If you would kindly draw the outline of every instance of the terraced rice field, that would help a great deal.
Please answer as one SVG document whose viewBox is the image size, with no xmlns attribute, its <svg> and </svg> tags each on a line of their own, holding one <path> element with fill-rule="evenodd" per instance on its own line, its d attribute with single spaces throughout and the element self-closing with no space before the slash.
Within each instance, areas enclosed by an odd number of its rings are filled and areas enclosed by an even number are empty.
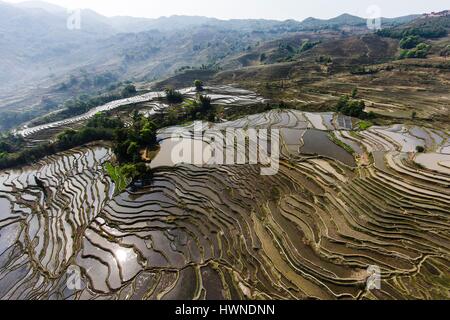
<svg viewBox="0 0 450 320">
<path fill-rule="evenodd" d="M 36 166 L 0 173 L 0 298 L 118 299 L 359 299 L 450 298 L 450 212 L 449 137 L 447 133 L 430 129 L 403 126 L 375 127 L 363 132 L 351 132 L 351 119 L 328 113 L 318 114 L 276 110 L 213 126 L 217 129 L 236 128 L 278 128 L 282 137 L 280 168 L 276 176 L 260 176 L 260 165 L 197 166 L 184 164 L 175 166 L 165 162 L 164 152 L 170 152 L 170 143 L 162 145 L 152 184 L 144 188 L 132 188 L 114 197 L 114 186 L 102 169 L 102 164 L 110 159 L 111 153 L 107 147 L 89 147 L 74 150 L 43 160 Z M 380 290 L 366 290 L 367 270 L 370 266 L 380 267 L 382 281 Z M 81 287 L 72 290 L 66 286 L 68 277 L 67 268 L 76 266 L 81 270 Z M 330 132 L 355 151 L 352 155 L 326 138 Z M 165 139 L 178 128 L 169 128 L 160 132 L 160 138 Z M 412 152 L 418 144 L 427 148 L 427 153 L 418 155 Z"/>
<path fill-rule="evenodd" d="M 84 122 L 100 112 L 105 112 L 114 110 L 118 108 L 140 103 L 145 103 L 148 109 L 147 114 L 151 115 L 166 108 L 167 104 L 160 102 L 160 98 L 165 96 L 165 92 L 151 92 L 136 96 L 110 102 L 92 109 L 84 114 L 63 120 L 33 127 L 26 126 L 15 132 L 15 134 L 20 135 L 25 138 L 34 139 L 43 139 L 38 135 L 44 132 L 61 130 L 75 124 Z M 237 105 L 241 106 L 250 105 L 260 102 L 266 101 L 251 91 L 236 88 L 229 86 L 216 86 L 214 87 L 204 87 L 213 103 L 225 105 Z M 197 93 L 195 88 L 186 88 L 179 91 L 186 97 L 194 98 Z M 46 139 L 47 134 L 44 134 Z"/>
</svg>

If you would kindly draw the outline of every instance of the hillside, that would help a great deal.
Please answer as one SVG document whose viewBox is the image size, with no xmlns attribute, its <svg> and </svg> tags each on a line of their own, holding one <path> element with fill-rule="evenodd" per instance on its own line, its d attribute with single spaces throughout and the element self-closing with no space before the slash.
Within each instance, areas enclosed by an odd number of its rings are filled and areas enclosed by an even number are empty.
<svg viewBox="0 0 450 320">
<path fill-rule="evenodd" d="M 450 300 L 450 16 L 447 11 L 382 20 L 382 30 L 369 30 L 364 18 L 344 14 L 328 20 L 309 18 L 304 21 L 246 20 L 223 20 L 191 16 L 175 16 L 152 19 L 102 16 L 91 10 L 81 10 L 81 30 L 66 28 L 67 10 L 36 0 L 14 5 L 0 3 L 0 300 L 157 300 L 151 307 L 155 313 L 165 301 L 184 301 L 176 311 L 169 305 L 161 319 L 206 318 L 272 315 L 240 308 L 259 306 L 238 301 L 257 300 L 277 308 L 271 318 L 290 319 L 285 306 L 311 300 Z M 190 301 L 212 300 L 213 307 L 189 307 Z M 274 0 L 270 10 L 281 9 Z M 283 311 L 275 304 L 283 299 Z"/>
<path fill-rule="evenodd" d="M 81 30 L 69 30 L 66 25 L 68 12 L 63 8 L 38 1 L 31 1 L 16 6 L 0 1 L 0 82 L 0 111 L 3 119 L 0 126 L 3 130 L 59 108 L 64 101 L 82 94 L 92 95 L 104 92 L 124 81 L 147 82 L 182 73 L 186 70 L 207 70 L 211 73 L 297 61 L 308 57 L 308 52 L 326 55 L 328 51 L 336 49 L 335 55 L 339 65 L 357 63 L 371 63 L 381 60 L 376 57 L 378 48 L 372 48 L 368 53 L 363 42 L 349 40 L 345 45 L 333 42 L 356 35 L 363 35 L 369 32 L 364 19 L 346 14 L 329 20 L 307 19 L 301 22 L 293 20 L 282 21 L 268 20 L 221 20 L 203 17 L 176 16 L 151 19 L 124 17 L 107 18 L 89 10 L 81 10 Z M 385 19 L 386 26 L 410 23 L 415 15 L 393 19 Z M 303 47 L 305 40 L 316 48 Z M 392 56 L 392 48 L 387 45 L 388 57 Z M 390 41 L 386 40 L 378 44 L 383 45 Z M 339 53 L 340 48 L 346 48 L 344 52 Z M 383 56 L 385 51 L 380 51 L 379 55 Z"/>
</svg>

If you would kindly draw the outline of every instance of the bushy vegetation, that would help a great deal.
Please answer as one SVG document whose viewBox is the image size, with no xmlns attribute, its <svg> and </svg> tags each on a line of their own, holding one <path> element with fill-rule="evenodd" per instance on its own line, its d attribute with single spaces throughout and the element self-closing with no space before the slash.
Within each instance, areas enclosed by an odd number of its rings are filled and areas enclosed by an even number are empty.
<svg viewBox="0 0 450 320">
<path fill-rule="evenodd" d="M 129 184 L 131 182 L 130 179 L 125 176 L 124 171 L 121 166 L 114 166 L 112 163 L 108 162 L 109 163 L 105 163 L 104 167 L 106 171 L 115 184 L 116 194 L 119 193 L 123 192 Z"/>
<path fill-rule="evenodd" d="M 21 137 L 10 134 L 5 134 L 7 135 L 1 135 L 0 138 L 0 159 L 2 159 L 8 156 L 8 154 L 14 153 L 18 151 L 22 148 L 23 148 L 25 142 L 23 138 Z"/>
<path fill-rule="evenodd" d="M 128 84 L 122 89 L 121 94 L 122 98 L 127 98 L 133 96 L 137 93 L 136 87 L 134 85 L 130 84 Z"/>
<path fill-rule="evenodd" d="M 65 131 L 58 136 L 55 142 L 51 143 L 44 143 L 32 148 L 27 148 L 23 137 L 12 135 L 5 135 L 0 138 L 0 169 L 3 169 L 20 165 L 30 164 L 52 154 L 70 149 L 90 142 L 102 140 L 113 140 L 115 136 L 115 130 L 123 127 L 123 123 L 118 119 L 109 118 L 103 114 L 98 114 L 91 119 L 84 128 L 77 130 L 70 129 Z"/>
<path fill-rule="evenodd" d="M 25 148 L 25 142 L 23 138 L 12 135 L 5 135 L 0 138 L 0 169 L 29 164 L 37 161 L 49 155 L 83 145 L 94 141 L 105 140 L 114 142 L 114 151 L 118 160 L 118 165 L 111 177 L 120 185 L 123 185 L 123 179 L 131 181 L 138 178 L 144 181 L 151 179 L 152 172 L 141 159 L 141 150 L 145 148 L 151 148 L 157 146 L 156 133 L 156 127 L 151 120 L 144 117 L 135 112 L 132 118 L 132 125 L 126 128 L 120 119 L 107 116 L 105 113 L 99 113 L 89 120 L 85 126 L 79 130 L 68 129 L 59 135 L 55 142 L 42 144 L 32 148 Z M 106 169 L 112 173 L 111 166 Z"/>
<path fill-rule="evenodd" d="M 383 37 L 387 37 L 399 39 L 405 38 L 409 36 L 416 36 L 428 39 L 439 38 L 447 36 L 448 32 L 444 26 L 434 25 L 425 26 L 413 27 L 405 29 L 384 29 L 377 31 L 377 34 Z"/>
<path fill-rule="evenodd" d="M 417 36 L 407 36 L 400 41 L 400 48 L 405 49 L 412 49 L 416 47 L 420 42 L 420 38 Z"/>
<path fill-rule="evenodd" d="M 183 102 L 184 99 L 182 94 L 178 91 L 172 88 L 167 88 L 165 91 L 167 101 L 170 103 L 179 103 Z"/>
<path fill-rule="evenodd" d="M 365 105 L 364 101 L 360 100 L 360 101 L 352 99 L 348 96 L 344 94 L 339 100 L 336 106 L 336 111 L 348 116 L 357 118 L 362 119 L 369 119 L 374 117 L 374 114 L 365 112 Z"/>
<path fill-rule="evenodd" d="M 136 110 L 132 117 L 132 124 L 128 127 L 122 127 L 115 130 L 114 135 L 114 145 L 113 150 L 116 156 L 118 164 L 116 166 L 110 165 L 106 167 L 111 177 L 115 182 L 117 187 L 117 191 L 121 192 L 127 187 L 129 183 L 138 179 L 145 184 L 151 180 L 153 176 L 152 171 L 143 160 L 142 152 L 147 149 L 155 148 L 157 145 L 157 140 L 156 135 L 157 127 L 152 120 L 141 115 Z"/>
<path fill-rule="evenodd" d="M 130 97 L 137 93 L 135 86 L 131 84 L 127 84 L 122 88 L 120 92 L 110 92 L 107 94 L 98 95 L 94 96 L 82 95 L 75 99 L 70 99 L 63 103 L 63 110 L 40 119 L 35 120 L 30 124 L 33 126 L 41 125 L 46 123 L 58 121 L 83 114 L 96 107 L 103 105 L 112 101 Z"/>
<path fill-rule="evenodd" d="M 210 97 L 205 95 L 198 94 L 195 100 L 186 100 L 182 105 L 175 108 L 169 108 L 166 114 L 158 114 L 154 116 L 155 120 L 159 125 L 160 127 L 164 127 L 186 123 L 193 121 L 200 120 L 208 121 L 212 122 L 216 121 L 218 114 L 218 110 L 212 105 Z"/>
<path fill-rule="evenodd" d="M 30 148 L 23 148 L 12 153 L 3 153 L 0 159 L 0 169 L 10 168 L 16 166 L 30 164 L 39 160 L 47 156 L 58 152 L 65 151 L 70 149 L 93 141 L 104 140 L 111 140 L 113 137 L 113 133 L 110 129 L 90 128 L 85 128 L 78 131 L 72 130 L 68 130 L 60 135 L 58 137 L 57 141 L 53 143 L 46 143 Z"/>
<path fill-rule="evenodd" d="M 83 73 L 79 76 L 71 75 L 67 81 L 63 83 L 53 92 L 63 96 L 71 92 L 96 92 L 95 94 L 85 95 L 81 95 L 76 98 L 70 99 L 63 102 L 57 97 L 44 96 L 38 105 L 25 110 L 4 110 L 0 111 L 0 131 L 6 131 L 26 122 L 31 121 L 30 125 L 35 126 L 47 123 L 66 119 L 70 117 L 79 115 L 95 107 L 109 102 L 115 100 L 131 96 L 137 93 L 134 86 L 129 83 L 115 82 L 118 77 L 114 74 L 107 72 L 108 73 L 94 75 L 92 74 Z M 48 115 L 50 111 L 58 109 L 63 109 Z M 70 91 L 63 94 L 62 91 Z M 99 89 L 103 90 L 99 94 Z"/>
<path fill-rule="evenodd" d="M 203 82 L 200 80 L 195 80 L 194 83 L 194 85 L 196 89 L 196 91 L 200 92 L 204 90 L 203 86 Z"/>
<path fill-rule="evenodd" d="M 124 191 L 132 181 L 138 178 L 142 180 L 145 183 L 149 182 L 153 177 L 152 170 L 144 163 L 129 163 L 114 165 L 109 162 L 104 165 L 105 169 L 115 184 L 115 193 L 118 194 Z"/>
<path fill-rule="evenodd" d="M 106 114 L 107 113 L 101 112 L 103 113 L 98 113 L 87 122 L 86 127 L 95 128 L 116 129 L 124 127 L 124 124 L 120 118 L 116 117 L 111 117 Z"/>
<path fill-rule="evenodd" d="M 132 125 L 126 128 L 124 127 L 115 130 L 115 134 L 114 139 L 115 143 L 114 150 L 119 162 L 124 163 L 137 163 L 141 161 L 141 153 L 142 149 L 154 147 L 157 143 L 156 138 L 156 133 L 157 127 L 151 120 L 141 115 L 136 111 L 135 111 L 132 118 Z"/>
<path fill-rule="evenodd" d="M 363 120 L 362 120 L 357 123 L 357 126 L 360 131 L 361 130 L 366 130 L 373 126 L 373 124 L 371 121 Z"/>
<path fill-rule="evenodd" d="M 61 151 L 67 150 L 90 142 L 102 140 L 111 140 L 114 136 L 113 130 L 104 128 L 97 128 L 87 127 L 80 130 L 73 130 L 69 129 L 58 135 L 57 140 L 55 143 L 48 145 L 49 147 L 48 153 L 46 155 L 55 153 Z"/>
<path fill-rule="evenodd" d="M 307 51 L 313 48 L 317 45 L 320 44 L 320 41 L 311 41 L 307 40 L 303 42 L 299 50 L 300 53 Z"/>
<path fill-rule="evenodd" d="M 419 43 L 415 48 L 408 50 L 402 50 L 399 57 L 400 59 L 411 58 L 417 58 L 422 59 L 426 58 L 432 46 L 424 43 Z"/>
</svg>

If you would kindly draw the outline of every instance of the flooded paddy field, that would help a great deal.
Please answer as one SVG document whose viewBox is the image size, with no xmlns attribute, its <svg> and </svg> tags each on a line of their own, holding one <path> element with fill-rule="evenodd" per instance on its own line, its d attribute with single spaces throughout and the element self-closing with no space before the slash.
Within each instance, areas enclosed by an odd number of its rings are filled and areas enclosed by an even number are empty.
<svg viewBox="0 0 450 320">
<path fill-rule="evenodd" d="M 49 157 L 32 166 L 0 173 L 0 299 L 340 299 L 355 299 L 450 298 L 450 179 L 447 149 L 448 134 L 437 130 L 409 126 L 373 127 L 365 131 L 352 131 L 351 119 L 329 113 L 309 113 L 292 110 L 273 110 L 267 112 L 209 126 L 218 129 L 280 129 L 280 166 L 277 175 L 261 176 L 260 165 L 234 165 L 198 166 L 186 164 L 172 165 L 169 160 L 173 144 L 165 140 L 153 166 L 154 178 L 151 184 L 143 188 L 130 188 L 114 197 L 114 185 L 101 166 L 113 156 L 108 146 L 87 146 Z M 374 265 L 381 271 L 381 289 L 367 290 L 368 269 Z M 160 131 L 160 139 L 166 139 L 179 128 L 168 128 Z M 331 133 L 354 153 L 330 140 Z M 425 147 L 426 153 L 412 153 L 418 145 Z M 193 129 L 193 125 L 184 127 L 188 131 Z"/>
<path fill-rule="evenodd" d="M 68 128 L 76 127 L 90 119 L 99 112 L 108 112 L 135 105 L 141 104 L 144 110 L 143 113 L 147 115 L 151 115 L 162 111 L 168 107 L 166 103 L 161 101 L 161 98 L 165 96 L 165 92 L 150 92 L 140 95 L 110 102 L 92 109 L 83 114 L 66 119 L 33 127 L 25 126 L 15 131 L 16 134 L 28 139 L 40 141 L 45 140 Z M 223 85 L 224 86 L 205 87 L 202 93 L 206 94 L 210 97 L 213 104 L 218 104 L 231 107 L 247 106 L 265 102 L 265 99 L 250 91 L 229 86 Z M 187 98 L 194 99 L 198 92 L 193 88 L 185 88 L 179 91 Z"/>
</svg>

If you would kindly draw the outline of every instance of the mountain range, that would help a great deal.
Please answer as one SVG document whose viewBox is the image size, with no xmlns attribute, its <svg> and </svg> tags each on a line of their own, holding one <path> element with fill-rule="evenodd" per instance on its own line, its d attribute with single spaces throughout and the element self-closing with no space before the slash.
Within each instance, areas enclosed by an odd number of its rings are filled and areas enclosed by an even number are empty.
<svg viewBox="0 0 450 320">
<path fill-rule="evenodd" d="M 172 74 L 178 70 L 188 68 L 220 68 L 226 66 L 235 66 L 236 57 L 264 43 L 302 33 L 307 40 L 317 34 L 329 34 L 333 37 L 345 36 L 349 31 L 355 34 L 368 32 L 366 19 L 346 14 L 327 20 L 309 18 L 302 21 L 288 20 L 284 21 L 270 20 L 221 20 L 213 18 L 189 16 L 174 16 L 155 19 L 128 17 L 106 17 L 86 8 L 80 11 L 80 29 L 68 29 L 67 20 L 71 14 L 65 8 L 39 1 L 34 1 L 12 4 L 0 1 L 0 108 L 14 111 L 31 109 L 41 104 L 49 92 L 58 104 L 68 97 L 84 93 L 97 92 L 115 81 L 134 80 L 150 81 Z M 419 14 L 391 19 L 381 19 L 384 27 L 398 26 L 416 19 Z"/>
</svg>

